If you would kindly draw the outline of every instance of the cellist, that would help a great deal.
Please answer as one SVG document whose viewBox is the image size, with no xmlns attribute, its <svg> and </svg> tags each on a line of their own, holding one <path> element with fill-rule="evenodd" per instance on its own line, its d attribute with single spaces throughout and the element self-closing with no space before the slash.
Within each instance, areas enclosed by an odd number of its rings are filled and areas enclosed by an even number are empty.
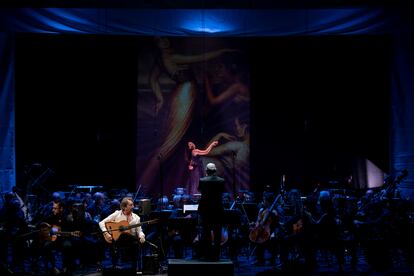
<svg viewBox="0 0 414 276">
<path fill-rule="evenodd" d="M 256 244 L 256 260 L 255 265 L 264 265 L 265 263 L 264 255 L 265 249 L 269 250 L 272 257 L 271 262 L 272 266 L 276 260 L 276 246 L 272 243 L 274 243 L 274 237 L 273 233 L 275 229 L 279 222 L 278 214 L 274 207 L 275 195 L 271 192 L 264 192 L 263 197 L 262 208 L 260 208 L 254 227 L 251 230 L 249 237 L 252 242 Z"/>
</svg>

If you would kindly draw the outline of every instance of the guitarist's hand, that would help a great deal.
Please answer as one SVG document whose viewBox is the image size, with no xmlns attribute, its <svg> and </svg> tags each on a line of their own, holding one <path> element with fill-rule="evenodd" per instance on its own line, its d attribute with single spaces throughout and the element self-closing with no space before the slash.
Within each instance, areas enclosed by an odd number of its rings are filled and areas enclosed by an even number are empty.
<svg viewBox="0 0 414 276">
<path fill-rule="evenodd" d="M 144 236 L 142 236 L 139 238 L 140 242 L 141 243 L 145 243 L 145 241 L 146 241 Z"/>
<path fill-rule="evenodd" d="M 257 222 L 250 222 L 249 225 L 249 229 L 251 230 L 257 227 L 258 227 L 259 223 Z"/>
<path fill-rule="evenodd" d="M 105 240 L 109 242 L 111 242 L 113 239 L 111 234 L 108 233 L 110 232 L 105 232 L 104 235 Z"/>
</svg>

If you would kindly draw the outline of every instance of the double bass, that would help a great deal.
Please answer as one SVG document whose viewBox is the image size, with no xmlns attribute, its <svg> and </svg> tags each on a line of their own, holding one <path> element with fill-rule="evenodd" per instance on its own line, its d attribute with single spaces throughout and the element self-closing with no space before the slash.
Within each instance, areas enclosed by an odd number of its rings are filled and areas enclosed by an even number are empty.
<svg viewBox="0 0 414 276">
<path fill-rule="evenodd" d="M 271 220 L 269 219 L 270 215 L 275 207 L 280 198 L 281 198 L 282 194 L 279 194 L 268 209 L 262 220 L 256 225 L 254 229 L 252 229 L 249 235 L 249 238 L 251 242 L 261 244 L 265 242 L 270 238 L 271 232 L 270 228 Z"/>
</svg>

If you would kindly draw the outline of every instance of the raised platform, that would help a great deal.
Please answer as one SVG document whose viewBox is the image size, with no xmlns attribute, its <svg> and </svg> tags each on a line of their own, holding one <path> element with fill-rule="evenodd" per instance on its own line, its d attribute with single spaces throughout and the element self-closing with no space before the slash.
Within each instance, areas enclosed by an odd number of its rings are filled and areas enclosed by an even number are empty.
<svg viewBox="0 0 414 276">
<path fill-rule="evenodd" d="M 182 259 L 168 259 L 168 276 L 196 275 L 201 273 L 204 275 L 234 275 L 234 265 L 232 261 L 228 259 L 221 259 L 218 261 L 204 261 L 196 260 L 188 259 L 190 260 Z"/>
</svg>

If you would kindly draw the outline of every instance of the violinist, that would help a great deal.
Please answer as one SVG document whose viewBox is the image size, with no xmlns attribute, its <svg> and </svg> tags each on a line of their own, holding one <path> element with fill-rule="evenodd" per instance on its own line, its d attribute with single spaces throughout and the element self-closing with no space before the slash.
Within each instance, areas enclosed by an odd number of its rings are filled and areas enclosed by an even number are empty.
<svg viewBox="0 0 414 276">
<path fill-rule="evenodd" d="M 264 255 L 266 249 L 270 251 L 272 257 L 271 262 L 272 266 L 276 260 L 276 247 L 274 243 L 275 242 L 274 237 L 275 239 L 274 231 L 279 223 L 279 219 L 278 214 L 274 207 L 275 197 L 274 193 L 270 192 L 264 192 L 263 197 L 262 208 L 259 209 L 257 220 L 255 223 L 254 228 L 252 228 L 249 236 L 250 240 L 256 245 L 256 261 L 255 265 L 259 265 L 260 266 L 265 264 L 265 260 Z"/>
</svg>

